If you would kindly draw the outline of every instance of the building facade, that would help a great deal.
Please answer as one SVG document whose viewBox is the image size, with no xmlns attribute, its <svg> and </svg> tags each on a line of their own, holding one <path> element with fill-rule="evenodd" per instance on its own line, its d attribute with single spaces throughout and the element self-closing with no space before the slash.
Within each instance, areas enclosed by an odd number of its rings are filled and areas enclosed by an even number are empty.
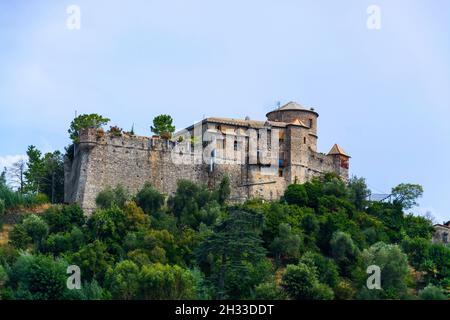
<svg viewBox="0 0 450 320">
<path fill-rule="evenodd" d="M 433 235 L 433 239 L 432 239 L 434 243 L 441 243 L 445 245 L 449 245 L 450 241 L 450 221 L 446 222 L 442 223 L 444 224 L 438 224 L 434 225 L 435 231 Z"/>
<path fill-rule="evenodd" d="M 79 203 L 88 213 L 95 209 L 95 199 L 98 193 L 108 186 L 122 185 L 134 193 L 148 182 L 164 193 L 169 195 L 175 192 L 178 180 L 185 179 L 215 187 L 226 174 L 230 178 L 232 194 L 230 200 L 238 202 L 251 198 L 261 198 L 269 200 L 279 199 L 288 185 L 294 183 L 303 183 L 318 175 L 332 171 L 347 181 L 350 158 L 339 145 L 335 144 L 327 154 L 317 152 L 317 127 L 318 113 L 313 109 L 305 108 L 293 101 L 268 113 L 265 121 L 257 121 L 248 119 L 207 118 L 177 133 L 169 140 L 158 137 L 143 137 L 124 134 L 106 134 L 94 128 L 82 130 L 72 159 L 67 158 L 65 164 L 65 201 L 69 203 Z"/>
</svg>

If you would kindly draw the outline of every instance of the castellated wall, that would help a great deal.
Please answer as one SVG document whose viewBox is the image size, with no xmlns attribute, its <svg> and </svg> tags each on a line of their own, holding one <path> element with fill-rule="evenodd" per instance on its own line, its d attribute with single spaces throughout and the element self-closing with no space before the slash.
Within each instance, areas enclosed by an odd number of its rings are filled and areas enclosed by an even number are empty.
<svg viewBox="0 0 450 320">
<path fill-rule="evenodd" d="M 165 140 L 125 135 L 117 137 L 107 135 L 99 136 L 96 130 L 90 129 L 80 133 L 80 142 L 76 144 L 73 160 L 66 158 L 65 165 L 65 202 L 72 203 L 79 203 L 88 214 L 96 208 L 95 199 L 99 192 L 109 186 L 113 187 L 120 184 L 134 194 L 148 181 L 161 192 L 169 195 L 175 192 L 178 180 L 185 179 L 204 184 L 211 188 L 217 186 L 225 175 L 229 176 L 232 187 L 231 201 L 241 201 L 251 196 L 264 197 L 266 193 L 271 194 L 264 186 L 255 187 L 252 183 L 258 182 L 262 179 L 258 170 L 239 164 L 215 164 L 212 173 L 209 165 L 194 159 L 195 155 L 188 155 L 187 163 L 174 163 L 172 157 L 173 143 Z M 272 198 L 278 197 L 279 193 L 272 192 Z"/>
<path fill-rule="evenodd" d="M 308 132 L 292 127 L 289 143 L 287 161 L 284 166 L 275 169 L 259 164 L 215 163 L 213 169 L 209 163 L 203 163 L 201 153 L 183 153 L 184 161 L 174 160 L 174 150 L 176 143 L 170 141 L 146 137 L 121 135 L 116 137 L 110 134 L 99 133 L 96 129 L 88 129 L 81 132 L 79 143 L 76 144 L 73 159 L 66 158 L 65 165 L 65 203 L 79 203 L 87 213 L 91 213 L 96 207 L 95 200 L 97 194 L 109 186 L 114 187 L 119 184 L 125 187 L 133 194 L 143 187 L 145 183 L 149 182 L 161 192 L 167 195 L 173 194 L 176 190 L 178 180 L 185 179 L 206 185 L 211 188 L 217 186 L 226 174 L 230 178 L 231 188 L 231 201 L 238 202 L 251 198 L 261 198 L 269 200 L 279 199 L 288 185 L 292 183 L 303 183 L 320 174 L 331 171 L 339 174 L 342 178 L 347 179 L 348 171 L 342 168 L 338 157 L 315 152 L 310 146 L 302 143 L 304 135 Z M 230 157 L 238 159 L 240 150 Z"/>
</svg>

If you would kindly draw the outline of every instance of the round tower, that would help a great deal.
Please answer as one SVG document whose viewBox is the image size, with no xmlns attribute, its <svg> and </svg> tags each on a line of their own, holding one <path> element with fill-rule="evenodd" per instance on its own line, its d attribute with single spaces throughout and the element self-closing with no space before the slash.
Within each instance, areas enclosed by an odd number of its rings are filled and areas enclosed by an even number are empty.
<svg viewBox="0 0 450 320">
<path fill-rule="evenodd" d="M 290 123 L 295 123 L 299 122 L 300 124 L 305 126 L 309 128 L 310 132 L 317 135 L 317 119 L 320 115 L 312 108 L 308 109 L 295 102 L 290 102 L 266 114 L 267 119 L 270 121 Z"/>
<path fill-rule="evenodd" d="M 308 109 L 299 104 L 295 102 L 290 102 L 266 114 L 267 119 L 270 121 L 279 122 L 283 122 L 287 124 L 296 125 L 302 126 L 303 128 L 307 129 L 307 134 L 303 138 L 303 144 L 305 144 L 315 151 L 316 151 L 317 147 L 317 121 L 319 114 L 315 112 L 313 108 Z"/>
</svg>

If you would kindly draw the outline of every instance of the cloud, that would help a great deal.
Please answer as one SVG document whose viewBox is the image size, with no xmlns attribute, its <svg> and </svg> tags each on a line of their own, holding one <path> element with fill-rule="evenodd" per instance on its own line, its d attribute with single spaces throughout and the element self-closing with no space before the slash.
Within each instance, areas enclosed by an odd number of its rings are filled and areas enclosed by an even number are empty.
<svg viewBox="0 0 450 320">
<path fill-rule="evenodd" d="M 0 156 L 0 171 L 2 171 L 4 167 L 8 168 L 12 166 L 15 163 L 20 160 L 27 160 L 27 156 L 25 155 L 7 155 L 3 156 Z"/>
</svg>

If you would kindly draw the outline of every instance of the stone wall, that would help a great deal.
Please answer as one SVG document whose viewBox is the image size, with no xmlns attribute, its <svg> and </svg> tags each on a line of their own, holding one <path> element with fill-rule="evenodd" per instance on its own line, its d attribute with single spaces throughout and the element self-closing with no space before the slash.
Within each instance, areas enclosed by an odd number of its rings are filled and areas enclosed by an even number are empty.
<svg viewBox="0 0 450 320">
<path fill-rule="evenodd" d="M 349 172 L 340 167 L 339 156 L 330 156 L 315 152 L 309 143 L 305 144 L 304 139 L 310 132 L 302 126 L 289 126 L 286 132 L 286 161 L 281 168 L 281 172 L 276 168 L 271 170 L 269 166 L 259 164 L 215 163 L 213 169 L 209 163 L 203 163 L 201 154 L 188 152 L 183 155 L 184 159 L 182 163 L 173 160 L 177 144 L 173 142 L 156 138 L 123 135 L 115 136 L 91 128 L 80 133 L 80 141 L 76 144 L 73 160 L 66 158 L 65 167 L 65 201 L 69 203 L 79 203 L 88 214 L 95 209 L 95 197 L 108 186 L 114 187 L 120 184 L 134 194 L 148 182 L 168 196 L 176 191 L 178 180 L 184 179 L 203 184 L 211 188 L 217 186 L 225 175 L 229 176 L 231 184 L 231 201 L 240 202 L 249 198 L 261 198 L 269 200 L 279 199 L 288 185 L 295 182 L 303 183 L 324 172 L 336 172 L 346 180 Z M 231 157 L 238 159 L 240 150 Z"/>
<path fill-rule="evenodd" d="M 446 225 L 440 225 L 438 224 L 434 226 L 435 230 L 434 235 L 433 233 L 432 241 L 435 243 L 441 243 L 445 245 L 450 245 L 450 227 Z"/>
</svg>

